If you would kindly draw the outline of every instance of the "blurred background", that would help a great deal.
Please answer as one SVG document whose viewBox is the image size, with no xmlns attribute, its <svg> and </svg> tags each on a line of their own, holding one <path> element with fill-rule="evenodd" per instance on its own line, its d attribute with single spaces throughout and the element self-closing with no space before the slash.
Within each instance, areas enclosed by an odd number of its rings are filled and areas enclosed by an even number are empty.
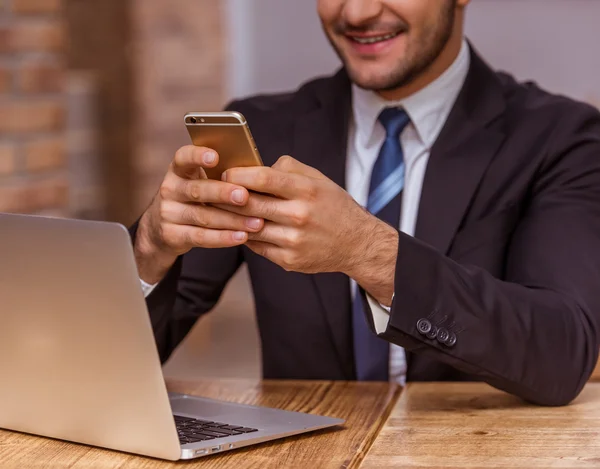
<svg viewBox="0 0 600 469">
<path fill-rule="evenodd" d="M 232 98 L 292 89 L 314 76 L 332 73 L 340 64 L 321 32 L 314 0 L 0 0 L 0 211 L 114 221 L 129 225 L 140 215 L 151 200 L 177 148 L 190 142 L 182 120 L 185 112 L 219 110 Z M 510 71 L 520 79 L 537 81 L 541 86 L 600 106 L 600 0 L 473 0 L 467 15 L 467 34 L 472 43 L 493 67 Z M 217 309 L 199 323 L 164 368 L 167 376 L 181 378 L 218 377 L 255 377 L 260 375 L 259 350 L 251 292 L 243 269 L 234 277 Z"/>
</svg>

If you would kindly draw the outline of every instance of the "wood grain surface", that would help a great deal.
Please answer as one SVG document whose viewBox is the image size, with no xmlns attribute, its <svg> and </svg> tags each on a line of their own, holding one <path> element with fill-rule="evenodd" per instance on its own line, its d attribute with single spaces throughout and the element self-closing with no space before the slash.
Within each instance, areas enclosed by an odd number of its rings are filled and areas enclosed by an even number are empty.
<svg viewBox="0 0 600 469">
<path fill-rule="evenodd" d="M 225 400 L 317 414 L 346 419 L 345 427 L 330 429 L 275 441 L 230 452 L 186 462 L 173 463 L 59 441 L 5 431 L 0 431 L 0 468 L 6 468 L 117 468 L 154 469 L 183 467 L 187 469 L 199 467 L 205 469 L 228 468 L 242 469 L 251 468 L 349 468 L 358 467 L 388 416 L 400 391 L 396 385 L 384 383 L 359 383 L 292 381 L 215 380 L 208 382 L 169 382 L 169 390 Z"/>
<path fill-rule="evenodd" d="M 392 413 L 361 466 L 362 469 L 423 467 L 430 468 L 535 468 L 540 467 L 583 468 L 600 467 L 600 384 L 590 383 L 570 406 L 562 407 L 540 407 L 525 403 L 517 398 L 496 390 L 482 383 L 413 383 L 405 388 Z"/>
</svg>

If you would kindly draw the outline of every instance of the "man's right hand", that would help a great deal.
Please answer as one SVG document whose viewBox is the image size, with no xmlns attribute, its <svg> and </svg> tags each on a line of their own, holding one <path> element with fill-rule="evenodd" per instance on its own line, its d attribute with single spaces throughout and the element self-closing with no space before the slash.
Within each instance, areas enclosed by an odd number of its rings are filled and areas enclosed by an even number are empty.
<svg viewBox="0 0 600 469">
<path fill-rule="evenodd" d="M 153 202 L 140 219 L 135 242 L 135 254 L 140 278 L 151 285 L 157 283 L 163 278 L 179 256 L 195 247 L 214 248 L 232 247 L 243 244 L 247 241 L 249 232 L 258 232 L 263 228 L 264 219 L 250 218 L 219 209 L 209 204 L 226 204 L 236 206 L 243 206 L 247 203 L 249 194 L 245 188 L 225 182 L 207 179 L 203 168 L 210 168 L 217 165 L 219 156 L 216 151 L 207 148 L 191 146 L 181 147 L 176 154 Z"/>
</svg>

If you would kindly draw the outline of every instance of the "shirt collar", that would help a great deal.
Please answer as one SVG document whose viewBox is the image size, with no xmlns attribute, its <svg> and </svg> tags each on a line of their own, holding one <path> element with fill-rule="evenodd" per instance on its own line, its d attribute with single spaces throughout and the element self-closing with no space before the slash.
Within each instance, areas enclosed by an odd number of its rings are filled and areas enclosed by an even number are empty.
<svg viewBox="0 0 600 469">
<path fill-rule="evenodd" d="M 423 144 L 428 148 L 432 147 L 442 129 L 447 118 L 466 79 L 470 65 L 470 55 L 468 43 L 464 40 L 458 56 L 451 66 L 439 77 L 426 87 L 400 101 L 386 101 L 373 91 L 365 90 L 353 84 L 352 89 L 352 102 L 354 126 L 361 137 L 367 142 L 372 138 L 375 126 L 378 122 L 378 116 L 385 107 L 402 107 L 407 112 L 416 131 Z"/>
</svg>

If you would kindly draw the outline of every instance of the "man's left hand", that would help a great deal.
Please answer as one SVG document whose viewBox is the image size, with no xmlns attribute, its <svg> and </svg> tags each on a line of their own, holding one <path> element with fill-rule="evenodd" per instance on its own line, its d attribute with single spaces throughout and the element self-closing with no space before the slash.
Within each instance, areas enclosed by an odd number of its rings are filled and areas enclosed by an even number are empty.
<svg viewBox="0 0 600 469">
<path fill-rule="evenodd" d="M 393 282 L 397 252 L 398 231 L 373 216 L 364 209 L 344 190 L 317 170 L 301 163 L 288 156 L 283 156 L 271 167 L 254 167 L 230 169 L 224 173 L 223 179 L 229 183 L 240 185 L 251 191 L 248 203 L 243 207 L 224 206 L 220 208 L 247 216 L 265 219 L 264 229 L 257 233 L 251 233 L 246 244 L 253 251 L 277 264 L 286 270 L 306 273 L 343 272 L 353 278 L 381 302 L 389 304 L 393 291 Z"/>
</svg>

